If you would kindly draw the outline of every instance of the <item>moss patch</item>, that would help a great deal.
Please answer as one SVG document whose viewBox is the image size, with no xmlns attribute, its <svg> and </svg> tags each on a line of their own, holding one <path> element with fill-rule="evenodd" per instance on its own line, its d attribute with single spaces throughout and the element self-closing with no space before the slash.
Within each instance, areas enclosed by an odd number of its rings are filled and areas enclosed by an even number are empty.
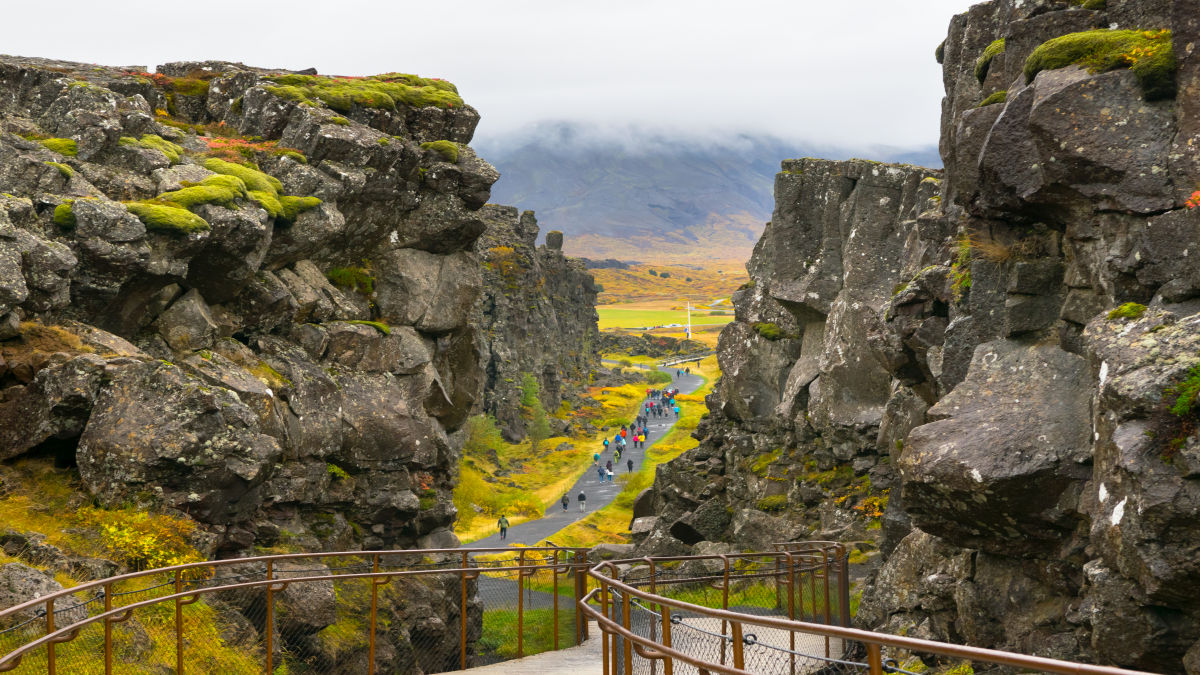
<svg viewBox="0 0 1200 675">
<path fill-rule="evenodd" d="M 1136 320 L 1141 318 L 1147 310 L 1147 306 L 1137 303 L 1130 302 L 1125 303 L 1110 311 L 1107 315 L 1108 320 L 1127 319 Z"/>
<path fill-rule="evenodd" d="M 60 227 L 67 229 L 73 229 L 76 225 L 76 218 L 73 212 L 73 200 L 68 200 L 56 206 L 53 215 L 53 222 Z"/>
<path fill-rule="evenodd" d="M 431 150 L 437 153 L 442 157 L 444 161 L 451 163 L 457 163 L 459 158 L 459 146 L 453 142 L 446 140 L 439 140 L 420 144 L 420 148 Z"/>
<path fill-rule="evenodd" d="M 205 161 L 204 168 L 219 174 L 234 176 L 241 179 L 248 190 L 265 191 L 277 194 L 283 190 L 282 183 L 276 178 L 254 168 L 214 158 Z"/>
<path fill-rule="evenodd" d="M 215 204 L 227 207 L 232 207 L 237 199 L 246 197 L 246 185 L 238 178 L 230 176 L 214 176 L 205 179 L 199 184 L 160 194 L 154 201 L 167 205 L 172 205 L 183 208 L 190 208 L 206 204 Z"/>
<path fill-rule="evenodd" d="M 156 150 L 165 155 L 171 164 L 178 164 L 184 152 L 182 147 L 172 142 L 166 140 L 155 134 L 144 134 L 139 140 L 132 137 L 120 137 L 119 144 L 126 147 L 136 147 L 146 149 Z"/>
<path fill-rule="evenodd" d="M 299 214 L 319 206 L 322 202 L 319 198 L 311 196 L 286 196 L 280 196 L 279 200 L 282 210 L 279 220 L 286 224 L 294 223 Z"/>
<path fill-rule="evenodd" d="M 374 278 L 367 266 L 361 267 L 334 267 L 326 272 L 326 278 L 333 284 L 341 288 L 348 289 L 364 294 L 373 293 Z"/>
<path fill-rule="evenodd" d="M 406 74 L 391 73 L 361 78 L 340 78 L 311 75 L 284 75 L 267 78 L 277 84 L 265 87 L 267 91 L 279 97 L 310 105 L 322 104 L 338 112 L 349 112 L 355 107 L 394 110 L 399 106 L 453 108 L 465 105 L 453 84 L 442 80 L 422 78 Z"/>
<path fill-rule="evenodd" d="M 1107 0 L 1072 0 L 1072 4 L 1079 6 L 1085 9 L 1094 10 L 1105 10 L 1107 7 Z"/>
<path fill-rule="evenodd" d="M 62 163 L 50 161 L 44 161 L 43 163 L 49 166 L 56 168 L 64 179 L 69 180 L 74 176 L 74 170 L 69 166 Z"/>
<path fill-rule="evenodd" d="M 785 510 L 787 506 L 787 499 L 786 495 L 775 495 L 761 498 L 756 504 L 756 508 L 762 511 L 769 512 L 777 512 Z"/>
<path fill-rule="evenodd" d="M 137 202 L 126 204 L 127 209 L 141 220 L 148 230 L 188 234 L 211 230 L 209 224 L 202 218 L 181 207 Z"/>
<path fill-rule="evenodd" d="M 339 116 L 333 116 L 328 121 L 334 124 L 341 126 L 349 126 L 351 123 L 347 118 Z"/>
<path fill-rule="evenodd" d="M 1006 102 L 1007 96 L 1007 90 L 1001 90 L 990 95 L 981 101 L 978 107 L 983 107 L 999 103 L 1003 103 Z"/>
<path fill-rule="evenodd" d="M 390 335 L 390 327 L 385 323 L 379 321 L 357 320 L 351 320 L 346 323 L 361 325 L 365 325 L 373 327 L 385 335 Z"/>
<path fill-rule="evenodd" d="M 995 57 L 1003 53 L 1006 47 L 1006 43 L 1004 39 L 999 39 L 994 41 L 986 47 L 976 62 L 974 74 L 977 80 L 982 84 L 986 79 L 991 63 Z"/>
<path fill-rule="evenodd" d="M 66 138 L 48 138 L 37 141 L 42 145 L 48 149 L 62 155 L 72 157 L 76 156 L 78 152 L 77 143 L 74 139 Z"/>
<path fill-rule="evenodd" d="M 758 335 L 766 339 L 774 341 L 782 339 L 795 338 L 796 336 L 784 330 L 774 323 L 768 322 L 754 322 L 752 327 Z"/>
<path fill-rule="evenodd" d="M 1176 64 L 1172 47 L 1172 36 L 1169 30 L 1146 31 L 1140 30 L 1092 30 L 1069 34 L 1047 41 L 1035 49 L 1026 61 L 1024 72 L 1027 83 L 1033 81 L 1038 72 L 1076 65 L 1086 68 L 1090 73 L 1102 73 L 1124 68 L 1130 69 L 1138 78 L 1146 100 L 1158 100 L 1175 97 L 1175 78 Z"/>
<path fill-rule="evenodd" d="M 946 43 L 944 39 L 937 47 L 935 50 L 935 59 L 938 64 L 943 64 L 944 62 Z"/>
<path fill-rule="evenodd" d="M 1174 398 L 1169 409 L 1171 413 L 1179 417 L 1187 417 L 1198 411 L 1200 400 L 1200 363 L 1190 368 L 1185 375 L 1184 380 L 1166 391 L 1167 396 Z"/>
</svg>

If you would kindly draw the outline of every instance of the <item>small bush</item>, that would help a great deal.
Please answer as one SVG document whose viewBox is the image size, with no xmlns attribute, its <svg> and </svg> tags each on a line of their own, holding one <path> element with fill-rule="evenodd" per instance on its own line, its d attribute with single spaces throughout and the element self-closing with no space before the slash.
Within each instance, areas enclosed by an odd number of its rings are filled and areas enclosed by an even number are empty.
<svg viewBox="0 0 1200 675">
<path fill-rule="evenodd" d="M 999 103 L 1003 103 L 1006 102 L 1007 96 L 1007 90 L 1001 90 L 990 95 L 981 101 L 978 107 L 983 107 Z"/>
<path fill-rule="evenodd" d="M 57 225 L 66 229 L 70 229 L 76 227 L 76 218 L 73 212 L 73 200 L 68 200 L 55 207 L 53 215 L 53 222 Z"/>
<path fill-rule="evenodd" d="M 1141 318 L 1147 310 L 1146 306 L 1138 303 L 1131 302 L 1123 304 L 1109 312 L 1107 316 L 1108 320 L 1127 319 L 1136 320 Z"/>
<path fill-rule="evenodd" d="M 668 384 L 673 380 L 669 373 L 656 370 L 654 371 L 648 371 L 646 374 L 645 381 L 649 384 Z"/>
<path fill-rule="evenodd" d="M 59 154 L 70 157 L 77 156 L 78 150 L 77 143 L 74 139 L 66 138 L 48 138 L 37 141 L 42 145 L 48 149 Z"/>
<path fill-rule="evenodd" d="M 149 569 L 200 561 L 204 559 L 187 540 L 197 526 L 194 521 L 165 515 L 155 515 L 145 511 L 121 510 L 110 511 L 87 507 L 79 511 L 78 518 L 84 525 L 98 528 L 102 545 L 111 559 L 124 563 L 137 570 Z"/>
<path fill-rule="evenodd" d="M 1197 411 L 1200 397 L 1200 363 L 1188 370 L 1183 381 L 1167 390 L 1167 395 L 1175 397 L 1169 409 L 1171 413 L 1179 417 L 1186 417 Z"/>
<path fill-rule="evenodd" d="M 209 224 L 201 217 L 181 207 L 134 202 L 126 204 L 126 208 L 141 220 L 148 230 L 152 230 L 187 234 L 210 230 Z"/>
<path fill-rule="evenodd" d="M 58 170 L 61 175 L 64 179 L 69 180 L 74 176 L 74 170 L 69 166 L 62 163 L 50 161 L 45 161 L 43 163 Z"/>
<path fill-rule="evenodd" d="M 332 477 L 330 478 L 337 480 L 345 480 L 350 478 L 350 474 L 336 464 L 330 463 L 326 463 L 327 473 Z"/>
<path fill-rule="evenodd" d="M 788 504 L 786 495 L 775 495 L 761 498 L 756 504 L 756 508 L 765 512 L 779 512 L 785 510 Z"/>
<path fill-rule="evenodd" d="M 1135 30 L 1106 30 L 1102 29 L 1069 34 L 1047 41 L 1035 49 L 1026 61 L 1024 72 L 1027 83 L 1032 82 L 1038 72 L 1076 65 L 1086 68 L 1090 73 L 1102 73 L 1124 68 L 1128 68 L 1138 77 L 1145 99 L 1149 101 L 1175 97 L 1175 77 L 1176 65 L 1172 45 L 1172 33 L 1168 30 L 1149 31 Z"/>
<path fill-rule="evenodd" d="M 442 157 L 444 161 L 451 163 L 457 163 L 459 158 L 459 149 L 458 145 L 451 141 L 445 140 L 440 140 L 421 144 L 421 148 L 434 151 Z"/>
<path fill-rule="evenodd" d="M 995 57 L 1005 52 L 1006 44 L 1005 39 L 997 39 L 987 46 L 977 60 L 974 72 L 976 78 L 982 85 L 986 79 L 991 63 Z"/>
</svg>

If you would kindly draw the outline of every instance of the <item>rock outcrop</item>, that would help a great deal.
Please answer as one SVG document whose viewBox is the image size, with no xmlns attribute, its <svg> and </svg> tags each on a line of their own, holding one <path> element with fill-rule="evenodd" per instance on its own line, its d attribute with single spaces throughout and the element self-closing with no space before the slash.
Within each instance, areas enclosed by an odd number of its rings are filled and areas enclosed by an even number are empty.
<svg viewBox="0 0 1200 675">
<path fill-rule="evenodd" d="M 992 0 L 954 18 L 941 55 L 947 94 L 942 121 L 943 173 L 857 162 L 786 162 L 776 182 L 777 209 L 749 265 L 753 284 L 734 298 L 738 318 L 722 334 L 719 356 L 724 374 L 700 430 L 701 446 L 660 469 L 654 489 L 641 500 L 640 549 L 676 552 L 703 540 L 819 537 L 858 541 L 876 532 L 882 558 L 856 618 L 864 628 L 1164 672 L 1200 672 L 1200 568 L 1195 561 L 1200 490 L 1197 468 L 1200 369 L 1200 279 L 1193 259 L 1200 246 L 1200 214 L 1184 205 L 1200 184 L 1200 3 L 1112 0 L 1102 7 L 1063 0 Z M 1063 62 L 1027 68 L 1033 50 L 1055 38 L 1096 28 L 1128 30 L 1145 43 L 1104 73 Z M 1155 69 L 1120 67 L 1154 56 Z"/>
<path fill-rule="evenodd" d="M 204 526 L 207 555 L 236 556 L 259 546 L 286 545 L 305 550 L 452 546 L 459 429 L 476 404 L 485 380 L 479 334 L 470 321 L 483 284 L 473 246 L 486 225 L 480 211 L 498 174 L 467 146 L 479 117 L 446 82 L 393 73 L 367 80 L 302 75 L 216 62 L 166 64 L 157 74 L 71 63 L 0 57 L 0 427 L 0 459 L 50 454 L 77 466 L 84 486 L 102 504 L 135 504 L 187 514 Z"/>
<path fill-rule="evenodd" d="M 521 409 L 523 375 L 529 374 L 537 381 L 541 403 L 548 412 L 558 410 L 562 402 L 579 393 L 589 382 L 591 374 L 599 365 L 596 346 L 598 333 L 595 303 L 598 290 L 582 262 L 562 255 L 562 235 L 547 237 L 547 245 L 535 247 L 539 227 L 531 210 L 519 214 L 515 207 L 488 205 L 479 210 L 487 229 L 474 245 L 483 266 L 483 291 L 471 323 L 477 328 L 484 372 L 483 391 L 476 408 L 495 417 L 502 433 L 512 442 L 524 437 L 526 422 Z"/>
</svg>

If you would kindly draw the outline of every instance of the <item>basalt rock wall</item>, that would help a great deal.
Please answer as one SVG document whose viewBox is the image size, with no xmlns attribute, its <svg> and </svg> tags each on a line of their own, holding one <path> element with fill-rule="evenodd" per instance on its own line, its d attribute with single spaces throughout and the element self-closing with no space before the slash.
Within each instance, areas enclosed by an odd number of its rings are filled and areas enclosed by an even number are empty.
<svg viewBox="0 0 1200 675">
<path fill-rule="evenodd" d="M 744 549 L 765 529 L 774 538 L 876 538 L 882 557 L 856 618 L 861 627 L 1164 672 L 1200 672 L 1200 571 L 1194 553 L 1200 545 L 1196 387 L 1200 379 L 1200 282 L 1193 256 L 1200 247 L 1200 214 L 1184 204 L 1200 186 L 1200 31 L 1200 2 L 1109 1 L 1101 10 L 1063 1 L 994 0 L 955 17 L 940 52 L 946 88 L 942 122 L 943 173 L 859 163 L 790 162 L 776 180 L 776 212 L 749 264 L 753 285 L 736 296 L 737 320 L 722 333 L 720 355 L 724 378 L 710 400 L 701 446 L 662 469 L 643 506 L 659 518 L 642 522 L 642 548 L 661 551 L 712 540 Z M 1160 42 L 1165 28 L 1174 62 L 1173 90 L 1150 95 L 1132 70 L 1093 71 L 1074 65 L 1024 75 L 1033 50 L 1052 38 L 1096 28 L 1139 29 Z M 982 68 L 983 51 L 1003 38 L 1003 50 Z M 839 475 L 864 490 L 833 489 Z"/>
<path fill-rule="evenodd" d="M 484 285 L 473 323 L 478 328 L 484 374 L 483 393 L 477 405 L 479 410 L 495 417 L 504 436 L 514 441 L 525 436 L 526 420 L 522 415 L 522 383 L 526 373 L 538 381 L 540 400 L 547 411 L 553 411 L 588 385 L 591 373 L 599 366 L 596 346 L 598 334 L 595 302 L 598 291 L 582 261 L 563 256 L 561 233 L 550 232 L 545 246 L 535 246 L 539 229 L 533 211 L 518 212 L 515 207 L 487 205 L 480 211 L 487 228 L 474 246 L 481 262 Z"/>
<path fill-rule="evenodd" d="M 467 146 L 479 117 L 446 83 L 393 74 L 376 81 L 412 85 L 391 95 L 347 88 L 359 80 L 309 77 L 218 62 L 166 64 L 158 72 L 2 56 L 0 79 L 0 460 L 49 455 L 77 467 L 84 488 L 101 504 L 129 504 L 186 514 L 203 525 L 202 554 L 236 556 L 260 547 L 331 550 L 453 546 L 454 489 L 462 426 L 484 387 L 483 344 L 470 321 L 484 282 L 474 244 L 486 226 L 482 208 L 498 173 Z M 443 598 L 432 604 L 448 641 L 460 609 Z M 411 646 L 399 638 L 381 669 L 412 662 Z M 424 670 L 457 667 L 457 651 L 444 663 L 423 663 Z"/>
</svg>

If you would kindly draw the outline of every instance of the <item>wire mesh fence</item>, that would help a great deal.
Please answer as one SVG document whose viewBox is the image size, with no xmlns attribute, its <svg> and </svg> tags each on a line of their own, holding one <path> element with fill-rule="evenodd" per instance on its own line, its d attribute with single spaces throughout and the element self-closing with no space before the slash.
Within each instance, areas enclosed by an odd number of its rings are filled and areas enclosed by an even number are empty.
<svg viewBox="0 0 1200 675">
<path fill-rule="evenodd" d="M 173 672 L 228 673 L 434 673 L 489 663 L 575 644 L 583 636 L 576 601 L 586 587 L 586 555 L 573 549 L 532 549 L 489 556 L 495 549 L 294 555 L 221 561 L 140 573 L 89 584 L 0 611 L 0 672 L 35 673 L 150 673 Z"/>
</svg>

